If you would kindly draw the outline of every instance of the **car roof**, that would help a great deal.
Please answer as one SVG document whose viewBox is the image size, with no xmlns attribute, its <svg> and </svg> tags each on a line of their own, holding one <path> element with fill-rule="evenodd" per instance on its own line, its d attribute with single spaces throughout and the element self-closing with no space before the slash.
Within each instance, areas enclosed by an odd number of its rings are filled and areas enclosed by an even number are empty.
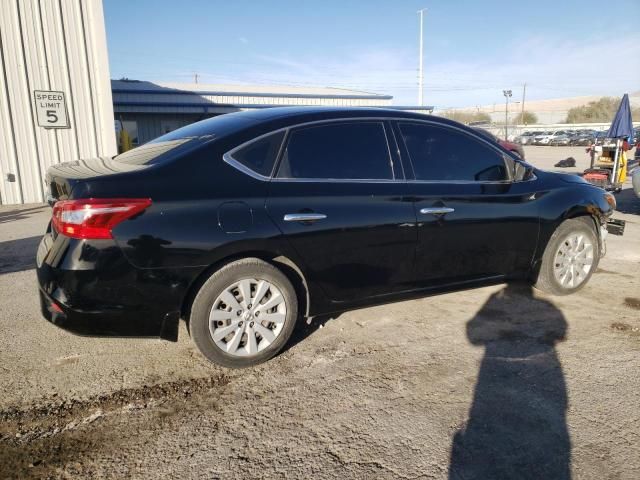
<svg viewBox="0 0 640 480">
<path fill-rule="evenodd" d="M 325 107 L 315 106 L 299 107 L 275 107 L 231 113 L 210 118 L 186 126 L 176 130 L 154 140 L 154 142 L 164 141 L 187 137 L 224 136 L 259 126 L 262 130 L 274 130 L 316 121 L 361 118 L 377 118 L 384 119 L 389 118 L 432 122 L 457 127 L 477 136 L 478 132 L 471 128 L 458 122 L 441 117 L 390 108 L 366 107 Z"/>
<path fill-rule="evenodd" d="M 483 128 L 479 127 L 472 127 L 473 129 L 479 133 L 492 141 L 497 142 L 499 138 L 489 131 Z"/>
<path fill-rule="evenodd" d="M 251 111 L 239 112 L 233 115 L 246 117 L 248 119 L 263 121 L 278 120 L 287 119 L 294 123 L 301 121 L 310 121 L 337 118 L 386 118 L 391 117 L 405 119 L 427 120 L 458 125 L 459 123 L 441 117 L 420 113 L 390 108 L 378 107 L 338 107 L 316 106 L 293 106 L 289 107 L 274 107 Z"/>
</svg>

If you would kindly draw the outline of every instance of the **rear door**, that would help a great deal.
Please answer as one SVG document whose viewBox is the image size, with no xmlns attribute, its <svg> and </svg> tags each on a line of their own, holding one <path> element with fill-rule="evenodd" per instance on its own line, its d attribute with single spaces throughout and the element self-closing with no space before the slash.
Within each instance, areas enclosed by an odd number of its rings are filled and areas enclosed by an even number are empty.
<svg viewBox="0 0 640 480">
<path fill-rule="evenodd" d="M 289 131 L 275 177 L 271 182 L 267 206 L 268 213 L 303 260 L 306 271 L 332 301 L 351 301 L 404 289 L 412 274 L 412 265 L 417 238 L 415 225 L 416 219 L 412 203 L 407 197 L 406 186 L 395 148 L 392 155 L 387 136 L 390 126 L 383 121 L 356 120 L 318 123 L 294 128 Z"/>
<path fill-rule="evenodd" d="M 515 161 L 494 145 L 461 129 L 434 123 L 399 122 L 395 127 L 404 158 L 410 160 L 405 168 L 412 177 L 408 182 L 408 190 L 413 199 L 418 222 L 418 243 L 416 257 L 416 282 L 423 287 L 524 273 L 529 267 L 537 242 L 539 223 L 535 188 L 536 182 L 514 182 L 511 177 Z"/>
</svg>

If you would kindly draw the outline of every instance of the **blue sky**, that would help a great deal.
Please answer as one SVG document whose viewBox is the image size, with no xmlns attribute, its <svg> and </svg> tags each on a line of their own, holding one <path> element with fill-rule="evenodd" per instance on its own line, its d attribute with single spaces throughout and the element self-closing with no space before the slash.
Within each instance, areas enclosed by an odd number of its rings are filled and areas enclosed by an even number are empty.
<svg viewBox="0 0 640 480">
<path fill-rule="evenodd" d="M 330 86 L 392 94 L 396 105 L 417 104 L 418 8 L 426 8 L 424 46 L 425 78 L 425 103 L 441 108 L 489 104 L 503 101 L 502 90 L 509 87 L 519 96 L 526 81 L 528 99 L 556 98 L 579 95 L 613 95 L 640 90 L 640 0 L 523 1 L 409 0 L 332 1 L 305 2 L 301 1 L 135 0 L 103 0 L 112 78 L 126 77 L 153 81 L 192 82 L 194 72 L 200 75 L 200 83 L 229 83 Z M 617 18 L 618 26 L 604 22 L 607 17 Z M 622 65 L 618 74 L 609 69 L 615 64 Z"/>
</svg>

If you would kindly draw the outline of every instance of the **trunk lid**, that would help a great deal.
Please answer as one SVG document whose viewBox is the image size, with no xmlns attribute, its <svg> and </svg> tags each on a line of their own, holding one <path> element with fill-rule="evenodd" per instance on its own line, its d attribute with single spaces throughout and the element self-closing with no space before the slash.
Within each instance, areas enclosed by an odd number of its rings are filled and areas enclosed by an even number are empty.
<svg viewBox="0 0 640 480">
<path fill-rule="evenodd" d="M 51 205 L 59 200 L 64 200 L 70 198 L 73 189 L 79 184 L 93 180 L 99 177 L 103 179 L 115 175 L 125 173 L 129 173 L 146 169 L 148 165 L 138 165 L 119 162 L 108 157 L 97 157 L 95 158 L 66 162 L 52 166 L 48 169 L 46 177 L 47 195 L 47 201 Z"/>
</svg>

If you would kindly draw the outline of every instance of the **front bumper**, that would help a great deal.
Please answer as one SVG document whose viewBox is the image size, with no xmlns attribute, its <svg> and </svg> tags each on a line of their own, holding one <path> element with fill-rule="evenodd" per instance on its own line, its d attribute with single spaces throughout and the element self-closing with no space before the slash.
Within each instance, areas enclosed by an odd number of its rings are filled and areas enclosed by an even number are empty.
<svg viewBox="0 0 640 480">
<path fill-rule="evenodd" d="M 613 235 L 623 236 L 626 223 L 624 220 L 616 219 L 608 219 L 606 227 L 607 232 Z"/>
</svg>

